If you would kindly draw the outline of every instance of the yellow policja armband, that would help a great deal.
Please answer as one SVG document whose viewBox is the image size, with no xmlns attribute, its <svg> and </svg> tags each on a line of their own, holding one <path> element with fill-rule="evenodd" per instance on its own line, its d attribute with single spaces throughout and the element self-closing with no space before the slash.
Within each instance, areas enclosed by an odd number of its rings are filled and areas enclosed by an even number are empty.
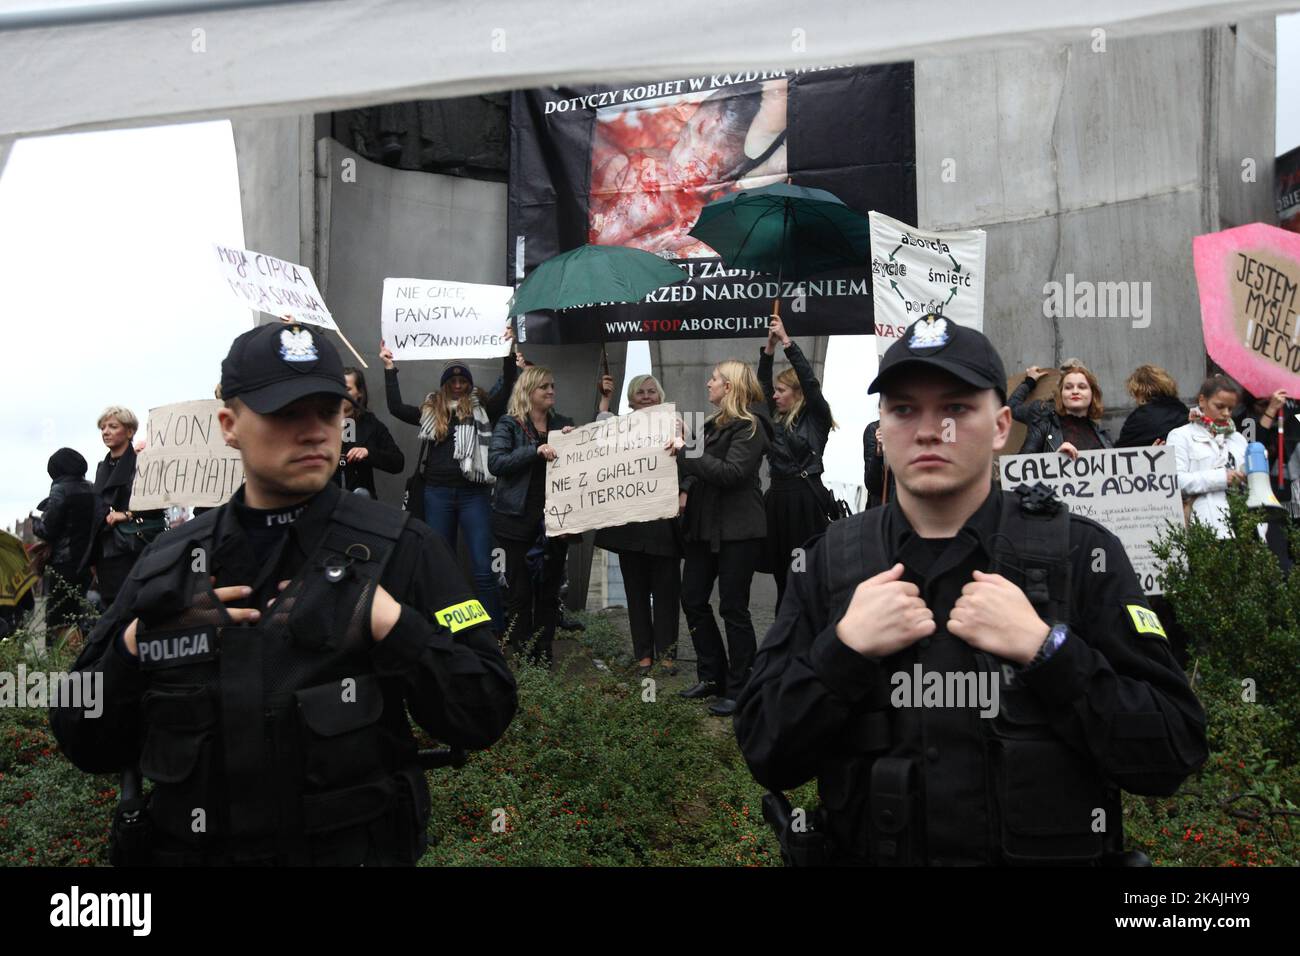
<svg viewBox="0 0 1300 956">
<path fill-rule="evenodd" d="M 1165 631 L 1157 615 L 1151 610 L 1140 605 L 1132 604 L 1126 604 L 1125 606 L 1135 631 L 1139 634 L 1148 634 L 1167 639 Z"/>
<path fill-rule="evenodd" d="M 434 618 L 436 622 L 448 628 L 452 633 L 456 633 L 465 628 L 489 621 L 489 616 L 478 600 L 472 599 L 434 612 Z"/>
</svg>

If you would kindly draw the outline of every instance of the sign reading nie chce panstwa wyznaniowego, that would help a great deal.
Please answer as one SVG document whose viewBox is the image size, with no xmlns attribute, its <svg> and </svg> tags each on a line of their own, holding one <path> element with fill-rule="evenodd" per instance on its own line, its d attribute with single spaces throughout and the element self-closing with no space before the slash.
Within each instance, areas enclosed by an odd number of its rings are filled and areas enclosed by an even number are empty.
<svg viewBox="0 0 1300 956">
<path fill-rule="evenodd" d="M 381 309 L 381 330 L 383 339 L 397 360 L 504 357 L 510 350 L 510 342 L 503 336 L 508 324 L 507 304 L 514 290 L 508 286 L 406 278 L 385 278 Z"/>
<path fill-rule="evenodd" d="M 1119 538 L 1146 594 L 1162 593 L 1157 577 L 1161 567 L 1151 550 L 1151 544 L 1166 528 L 1166 521 L 1180 528 L 1183 523 L 1182 502 L 1172 449 L 1162 446 L 1135 448 L 1120 448 L 1080 452 L 1075 460 L 1059 453 L 1004 455 L 998 459 L 1001 488 L 1012 491 L 1021 484 L 1044 484 L 1069 506 L 1071 513 L 1096 520 Z"/>
<path fill-rule="evenodd" d="M 640 339 L 728 338 L 765 335 L 773 299 L 798 300 L 781 310 L 791 334 L 872 334 L 871 273 L 866 263 L 796 281 L 727 267 L 713 250 L 688 234 L 705 205 L 740 190 L 782 182 L 828 190 L 863 217 L 873 208 L 908 222 L 916 219 L 915 152 L 912 63 L 859 67 L 735 72 L 614 86 L 550 88 L 512 93 L 508 236 L 509 274 L 516 283 L 541 262 L 587 243 L 633 247 L 661 255 L 680 266 L 689 281 L 654 291 L 641 302 L 532 313 L 519 318 L 519 340 L 550 344 Z"/>
</svg>

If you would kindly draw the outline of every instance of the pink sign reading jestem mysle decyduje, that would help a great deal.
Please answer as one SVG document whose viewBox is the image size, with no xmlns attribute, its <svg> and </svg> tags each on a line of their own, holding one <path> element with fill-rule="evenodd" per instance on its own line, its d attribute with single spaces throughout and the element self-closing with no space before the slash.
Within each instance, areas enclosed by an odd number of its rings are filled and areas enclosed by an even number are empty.
<svg viewBox="0 0 1300 956">
<path fill-rule="evenodd" d="M 1205 342 L 1210 357 L 1252 394 L 1263 398 L 1284 387 L 1292 396 L 1300 394 L 1300 235 L 1267 224 L 1255 223 L 1193 238 L 1194 265 L 1198 285 Z"/>
</svg>

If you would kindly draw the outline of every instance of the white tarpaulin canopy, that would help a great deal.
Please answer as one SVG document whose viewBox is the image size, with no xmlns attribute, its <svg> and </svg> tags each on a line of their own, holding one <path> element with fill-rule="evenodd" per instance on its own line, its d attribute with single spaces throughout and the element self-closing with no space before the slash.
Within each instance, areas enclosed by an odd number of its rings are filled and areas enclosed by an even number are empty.
<svg viewBox="0 0 1300 956">
<path fill-rule="evenodd" d="M 1174 0 L 1005 0 L 977 5 L 965 0 L 865 0 L 795 4 L 787 0 L 746 0 L 745 4 L 665 0 L 652 4 L 583 0 L 250 0 L 98 2 L 0 1 L 0 141 L 23 135 L 209 118 L 301 114 L 389 102 L 456 96 L 561 83 L 637 81 L 730 71 L 914 60 L 1026 44 L 1089 41 L 1102 29 L 1107 42 L 1133 35 L 1204 27 L 1298 9 L 1300 0 L 1238 0 L 1234 3 Z"/>
</svg>

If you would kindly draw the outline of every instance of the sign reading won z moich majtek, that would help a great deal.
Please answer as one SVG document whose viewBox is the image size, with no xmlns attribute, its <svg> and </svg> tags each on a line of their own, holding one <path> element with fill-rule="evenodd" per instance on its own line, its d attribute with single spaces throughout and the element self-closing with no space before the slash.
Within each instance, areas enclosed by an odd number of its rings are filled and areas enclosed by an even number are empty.
<svg viewBox="0 0 1300 956">
<path fill-rule="evenodd" d="M 581 426 L 566 435 L 552 431 L 547 442 L 555 449 L 558 457 L 547 465 L 545 511 L 546 534 L 553 536 L 576 534 L 597 529 L 676 516 L 678 509 L 677 461 L 665 448 L 676 433 L 676 410 L 673 404 L 665 404 Z"/>
<path fill-rule="evenodd" d="M 146 448 L 137 455 L 130 507 L 133 511 L 163 508 L 174 505 L 201 507 L 214 507 L 224 503 L 243 482 L 243 465 L 238 451 L 225 445 L 217 415 L 222 403 L 217 400 L 199 400 L 156 407 L 150 410 L 146 428 Z"/>
</svg>

